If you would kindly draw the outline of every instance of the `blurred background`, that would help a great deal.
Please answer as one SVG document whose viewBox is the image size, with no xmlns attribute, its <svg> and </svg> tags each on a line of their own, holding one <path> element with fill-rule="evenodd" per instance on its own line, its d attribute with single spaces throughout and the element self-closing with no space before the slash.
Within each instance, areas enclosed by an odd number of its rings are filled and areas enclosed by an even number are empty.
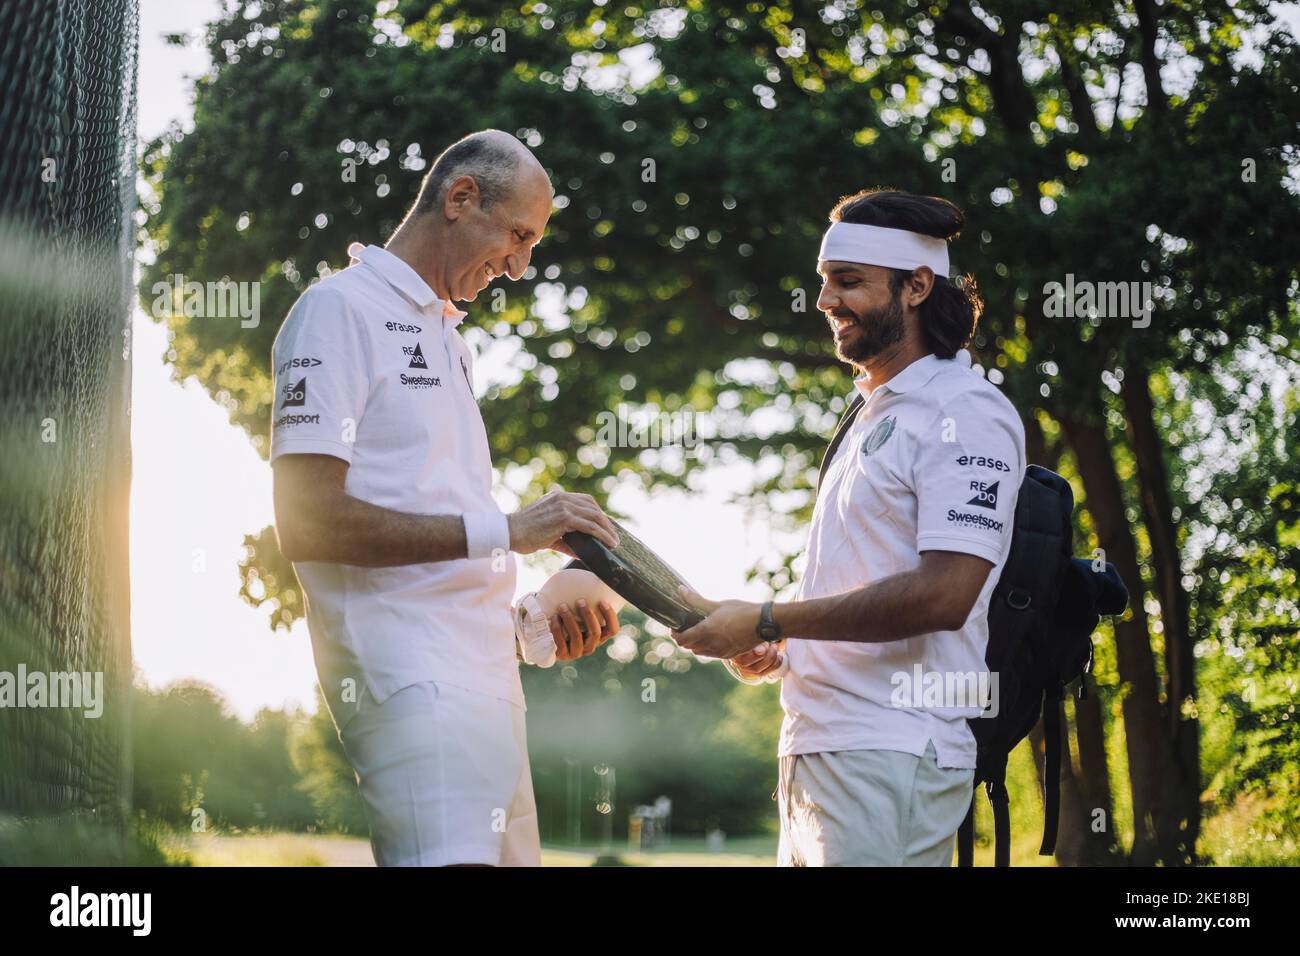
<svg viewBox="0 0 1300 956">
<path fill-rule="evenodd" d="M 106 674 L 103 717 L 50 708 L 0 709 L 0 862 L 364 865 L 371 861 L 354 781 L 317 692 L 297 580 L 275 547 L 269 495 L 270 345 L 290 305 L 310 282 L 346 265 L 349 242 L 383 242 L 407 209 L 432 158 L 460 135 L 491 126 L 519 135 L 553 175 L 557 210 L 525 280 L 491 287 L 465 321 L 505 510 L 559 485 L 596 496 L 710 598 L 787 595 L 798 576 L 816 466 L 851 386 L 816 307 L 816 246 L 834 200 L 866 186 L 889 186 L 951 198 L 968 216 L 952 261 L 976 277 L 988 305 L 974 349 L 976 366 L 1023 411 L 1031 459 L 1069 477 L 1078 502 L 1075 550 L 1114 562 L 1135 596 L 1125 617 L 1101 627 L 1085 698 L 1070 699 L 1057 856 L 1040 859 L 1042 742 L 1036 730 L 1011 761 L 1015 864 L 1283 865 L 1300 860 L 1300 584 L 1300 381 L 1299 76 L 1295 6 L 1254 2 L 712 3 L 139 0 L 49 2 L 0 13 L 0 115 L 12 146 L 0 155 L 1 395 L 0 672 L 72 669 Z M 532 763 L 547 864 L 771 864 L 775 860 L 777 688 L 740 686 L 718 666 L 677 651 L 663 629 L 627 611 L 623 633 L 592 659 L 524 673 Z M 1151 283 L 1150 322 L 1052 309 L 1050 282 Z M 256 316 L 183 309 L 183 282 L 257 284 Z M 608 413 L 633 423 L 687 415 L 697 440 L 643 448 L 600 431 Z M 558 561 L 521 561 L 520 591 L 535 589 Z M 988 805 L 979 800 L 977 863 L 991 861 Z"/>
</svg>

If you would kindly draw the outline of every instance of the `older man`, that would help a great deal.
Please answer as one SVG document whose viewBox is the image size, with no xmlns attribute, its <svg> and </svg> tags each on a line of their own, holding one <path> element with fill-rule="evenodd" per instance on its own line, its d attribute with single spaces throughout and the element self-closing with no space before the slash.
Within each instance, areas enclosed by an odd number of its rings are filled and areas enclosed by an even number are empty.
<svg viewBox="0 0 1300 956">
<path fill-rule="evenodd" d="M 964 224 L 961 211 L 943 199 L 875 189 L 845 198 L 833 209 L 817 265 L 823 283 L 817 304 L 830 324 L 838 356 L 856 370 L 855 393 L 823 462 L 798 601 L 776 604 L 696 601 L 709 617 L 676 638 L 694 652 L 728 659 L 746 678 L 781 677 L 785 717 L 780 742 L 781 863 L 788 865 L 949 865 L 956 833 L 969 803 L 977 746 L 966 720 L 982 712 L 979 699 L 931 698 L 931 686 L 970 688 L 985 670 L 988 601 L 1009 551 L 1014 510 L 1025 462 L 1023 426 L 1012 404 L 972 367 L 967 350 L 982 308 L 971 283 L 949 280 L 948 242 Z"/>
<path fill-rule="evenodd" d="M 577 529 L 616 543 L 613 525 L 589 496 L 557 492 L 514 514 L 504 515 L 492 499 L 488 437 L 473 393 L 472 355 L 456 330 L 464 316 L 451 302 L 472 301 L 496 277 L 521 278 L 550 217 L 553 194 L 547 174 L 526 147 L 507 133 L 487 130 L 462 139 L 437 157 L 415 204 L 386 246 L 351 246 L 352 266 L 311 286 L 296 303 L 274 343 L 275 405 L 271 450 L 277 534 L 306 591 L 308 623 L 320 682 L 368 811 L 375 857 L 380 865 L 515 865 L 540 863 L 538 831 L 524 730 L 524 710 L 510 606 L 515 586 L 515 553 L 560 549 L 562 534 Z M 619 627 L 613 608 L 578 606 L 550 621 L 563 657 L 589 653 Z"/>
</svg>

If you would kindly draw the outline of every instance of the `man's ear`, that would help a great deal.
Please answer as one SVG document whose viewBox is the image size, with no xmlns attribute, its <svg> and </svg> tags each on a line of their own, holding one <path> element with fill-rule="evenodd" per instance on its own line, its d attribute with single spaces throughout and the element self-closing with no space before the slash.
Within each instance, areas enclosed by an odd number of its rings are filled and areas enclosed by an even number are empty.
<svg viewBox="0 0 1300 956">
<path fill-rule="evenodd" d="M 934 287 L 935 275 L 929 266 L 918 266 L 904 284 L 903 291 L 906 305 L 915 308 L 919 307 L 930 295 Z"/>
<path fill-rule="evenodd" d="M 450 221 L 454 221 L 460 218 L 467 208 L 478 201 L 479 191 L 476 181 L 472 176 L 464 175 L 452 181 L 446 192 L 444 200 L 444 216 Z"/>
</svg>

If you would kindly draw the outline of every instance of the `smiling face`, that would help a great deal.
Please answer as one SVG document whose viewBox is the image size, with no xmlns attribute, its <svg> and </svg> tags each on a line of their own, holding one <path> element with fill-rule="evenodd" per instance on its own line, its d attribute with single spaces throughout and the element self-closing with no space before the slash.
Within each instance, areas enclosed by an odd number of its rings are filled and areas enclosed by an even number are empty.
<svg viewBox="0 0 1300 956">
<path fill-rule="evenodd" d="M 552 195 L 549 181 L 542 170 L 525 167 L 521 172 L 520 179 L 509 192 L 483 208 L 477 184 L 472 176 L 462 176 L 452 182 L 447 190 L 443 211 L 449 226 L 444 265 L 444 283 L 452 300 L 470 302 L 496 277 L 505 275 L 514 280 L 521 278 L 528 266 L 533 248 L 543 235 L 552 210 Z"/>
<path fill-rule="evenodd" d="M 855 365 L 861 365 L 902 340 L 906 332 L 906 321 L 901 299 L 902 287 L 891 288 L 892 270 L 884 267 L 837 261 L 821 261 L 817 268 L 824 281 L 816 305 L 825 315 L 831 327 L 838 357 Z"/>
</svg>

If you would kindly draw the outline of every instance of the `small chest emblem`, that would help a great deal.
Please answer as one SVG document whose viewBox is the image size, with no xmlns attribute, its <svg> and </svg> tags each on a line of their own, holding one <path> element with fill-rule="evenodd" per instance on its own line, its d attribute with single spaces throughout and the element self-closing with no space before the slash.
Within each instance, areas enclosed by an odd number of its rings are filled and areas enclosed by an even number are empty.
<svg viewBox="0 0 1300 956">
<path fill-rule="evenodd" d="M 864 456 L 869 457 L 882 448 L 889 440 L 895 430 L 895 416 L 889 416 L 877 424 L 865 438 L 862 443 L 862 452 Z"/>
</svg>

